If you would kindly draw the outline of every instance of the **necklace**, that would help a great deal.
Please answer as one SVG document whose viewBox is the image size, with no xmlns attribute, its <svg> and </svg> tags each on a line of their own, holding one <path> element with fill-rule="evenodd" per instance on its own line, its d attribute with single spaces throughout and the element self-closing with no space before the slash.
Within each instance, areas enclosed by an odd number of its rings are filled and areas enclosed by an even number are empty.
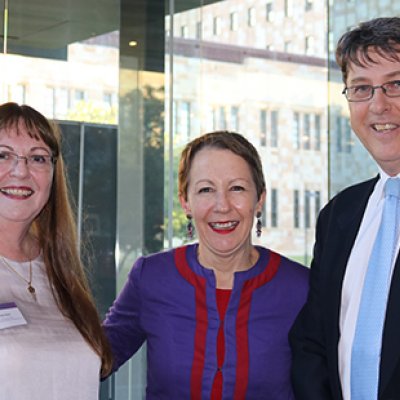
<svg viewBox="0 0 400 400">
<path fill-rule="evenodd" d="M 34 301 L 37 301 L 35 288 L 32 285 L 32 264 L 30 259 L 29 262 L 29 280 L 25 279 L 25 277 L 23 276 L 8 263 L 4 258 L 5 257 L 1 257 L 1 259 L 3 263 L 10 271 L 14 273 L 19 277 L 25 282 L 28 284 L 27 289 L 28 291 L 31 295 Z"/>
</svg>

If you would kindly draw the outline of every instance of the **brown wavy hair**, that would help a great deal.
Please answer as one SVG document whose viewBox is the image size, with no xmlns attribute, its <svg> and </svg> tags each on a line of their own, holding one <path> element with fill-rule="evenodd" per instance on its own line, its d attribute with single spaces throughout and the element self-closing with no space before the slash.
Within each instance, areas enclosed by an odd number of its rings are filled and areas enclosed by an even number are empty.
<svg viewBox="0 0 400 400">
<path fill-rule="evenodd" d="M 102 329 L 100 320 L 81 260 L 79 255 L 76 223 L 68 188 L 68 183 L 61 150 L 61 133 L 57 124 L 49 121 L 40 113 L 30 106 L 9 102 L 0 106 L 0 129 L 11 129 L 15 127 L 22 121 L 27 128 L 29 135 L 33 138 L 42 140 L 50 149 L 56 160 L 54 167 L 53 181 L 48 201 L 31 225 L 31 232 L 37 239 L 41 248 L 48 277 L 55 301 L 62 314 L 71 320 L 86 341 L 100 357 L 102 362 L 101 374 L 104 378 L 111 371 L 112 363 L 111 350 Z"/>
</svg>

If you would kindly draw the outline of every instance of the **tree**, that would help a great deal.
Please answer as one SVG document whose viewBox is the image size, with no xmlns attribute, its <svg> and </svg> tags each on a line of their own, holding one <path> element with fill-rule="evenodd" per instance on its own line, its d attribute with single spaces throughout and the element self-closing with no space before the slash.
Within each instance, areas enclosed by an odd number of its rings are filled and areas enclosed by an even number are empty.
<svg viewBox="0 0 400 400">
<path fill-rule="evenodd" d="M 76 103 L 74 107 L 69 110 L 66 116 L 66 119 L 74 121 L 80 121 L 96 123 L 107 124 L 117 124 L 117 110 L 115 106 L 110 107 L 103 103 L 97 103 L 93 101 L 85 101 L 83 100 Z"/>
</svg>

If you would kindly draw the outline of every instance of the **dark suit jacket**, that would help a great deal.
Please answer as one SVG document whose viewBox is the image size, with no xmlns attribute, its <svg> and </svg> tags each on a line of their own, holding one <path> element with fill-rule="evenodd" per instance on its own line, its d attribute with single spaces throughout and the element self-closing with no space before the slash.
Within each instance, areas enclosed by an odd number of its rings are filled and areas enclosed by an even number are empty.
<svg viewBox="0 0 400 400">
<path fill-rule="evenodd" d="M 293 353 L 292 379 L 297 400 L 342 400 L 341 388 L 338 371 L 339 318 L 340 314 L 342 284 L 348 259 L 361 223 L 368 200 L 378 179 L 376 178 L 348 188 L 334 197 L 320 213 L 317 224 L 313 260 L 311 265 L 310 290 L 307 302 L 298 317 L 290 333 L 290 341 Z M 391 284 L 384 328 L 380 373 L 379 400 L 400 400 L 400 263 L 398 257 Z"/>
</svg>

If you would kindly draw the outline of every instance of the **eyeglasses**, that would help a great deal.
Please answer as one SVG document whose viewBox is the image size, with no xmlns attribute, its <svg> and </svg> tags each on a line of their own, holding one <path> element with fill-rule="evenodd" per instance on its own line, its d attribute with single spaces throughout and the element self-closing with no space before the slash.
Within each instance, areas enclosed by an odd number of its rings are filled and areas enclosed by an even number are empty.
<svg viewBox="0 0 400 400">
<path fill-rule="evenodd" d="M 27 167 L 31 170 L 43 172 L 50 171 L 53 167 L 57 160 L 57 158 L 50 155 L 37 154 L 33 154 L 26 156 L 21 156 L 13 152 L 4 151 L 0 151 L 0 170 L 4 171 L 9 170 L 16 167 L 19 160 L 24 160 Z"/>
<path fill-rule="evenodd" d="M 395 81 L 390 81 L 383 84 L 374 86 L 372 85 L 364 84 L 347 87 L 346 86 L 342 92 L 346 97 L 349 102 L 361 102 L 370 100 L 373 96 L 376 89 L 382 89 L 383 93 L 387 96 L 392 98 L 396 97 L 400 97 L 400 80 L 393 80 Z"/>
</svg>

